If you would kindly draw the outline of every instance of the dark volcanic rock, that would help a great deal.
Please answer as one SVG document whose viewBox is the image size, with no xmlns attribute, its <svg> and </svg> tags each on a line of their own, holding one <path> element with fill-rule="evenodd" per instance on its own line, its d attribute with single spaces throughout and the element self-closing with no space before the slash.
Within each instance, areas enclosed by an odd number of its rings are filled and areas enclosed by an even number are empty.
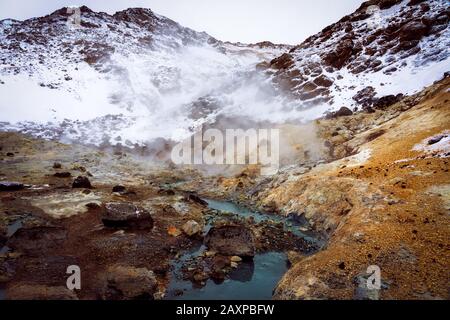
<svg viewBox="0 0 450 320">
<path fill-rule="evenodd" d="M 215 227 L 211 228 L 205 238 L 205 245 L 211 250 L 213 250 L 223 255 L 246 257 L 253 257 L 255 254 L 255 243 L 253 234 L 251 230 L 245 226 L 233 225 Z"/>
<path fill-rule="evenodd" d="M 186 198 L 189 201 L 191 201 L 202 205 L 205 206 L 208 204 L 205 200 L 202 199 L 198 196 L 195 194 L 191 193 L 187 195 Z"/>
<path fill-rule="evenodd" d="M 16 191 L 20 190 L 24 188 L 24 186 L 22 183 L 16 182 L 5 181 L 1 181 L 0 184 L 0 191 Z"/>
<path fill-rule="evenodd" d="M 67 178 L 71 177 L 71 173 L 69 172 L 58 172 L 54 174 L 55 177 L 62 178 Z"/>
<path fill-rule="evenodd" d="M 53 168 L 56 169 L 61 169 L 62 167 L 61 163 L 56 162 L 53 164 Z"/>
<path fill-rule="evenodd" d="M 116 228 L 126 228 L 145 229 L 149 229 L 153 228 L 153 219 L 150 213 L 146 210 L 144 208 L 138 207 L 130 203 L 105 203 L 105 212 L 102 219 L 103 224 L 107 227 Z"/>
<path fill-rule="evenodd" d="M 444 138 L 447 136 L 445 135 L 439 135 L 437 136 L 432 138 L 428 141 L 428 145 L 432 145 L 438 143 Z"/>
<path fill-rule="evenodd" d="M 350 39 L 346 39 L 339 44 L 336 48 L 336 50 L 330 52 L 324 55 L 322 58 L 326 65 L 332 66 L 340 70 L 347 62 L 354 52 L 354 42 Z"/>
<path fill-rule="evenodd" d="M 374 88 L 370 86 L 369 86 L 365 88 L 359 91 L 358 91 L 356 95 L 351 98 L 363 106 L 369 106 L 373 105 L 374 99 L 376 92 Z"/>
<path fill-rule="evenodd" d="M 153 300 L 157 287 L 157 281 L 153 272 L 145 268 L 136 268 L 128 266 L 114 266 L 108 268 L 107 272 L 104 278 L 104 288 L 103 299 L 108 300 Z"/>
<path fill-rule="evenodd" d="M 120 185 L 117 185 L 113 187 L 112 192 L 116 192 L 121 193 L 126 191 L 126 188 L 124 186 Z"/>
<path fill-rule="evenodd" d="M 388 107 L 398 102 L 403 99 L 404 95 L 403 94 L 399 94 L 397 95 L 391 95 L 385 96 L 380 98 L 374 102 L 373 107 L 377 109 L 383 109 Z"/>
<path fill-rule="evenodd" d="M 83 176 L 79 176 L 73 181 L 72 188 L 84 188 L 91 189 L 92 187 L 92 186 L 88 178 Z"/>
</svg>

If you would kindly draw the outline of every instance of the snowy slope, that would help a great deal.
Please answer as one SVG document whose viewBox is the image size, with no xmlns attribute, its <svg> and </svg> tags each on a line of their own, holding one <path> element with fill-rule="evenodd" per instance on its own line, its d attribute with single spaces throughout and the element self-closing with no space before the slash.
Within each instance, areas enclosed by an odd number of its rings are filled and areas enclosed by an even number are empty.
<svg viewBox="0 0 450 320">
<path fill-rule="evenodd" d="M 356 11 L 295 47 L 276 45 L 267 42 L 251 45 L 223 42 L 180 25 L 147 9 L 129 9 L 112 15 L 94 12 L 86 7 L 81 7 L 81 26 L 67 26 L 68 14 L 66 7 L 47 16 L 24 21 L 0 20 L 0 129 L 21 131 L 45 138 L 94 144 L 109 144 L 142 145 L 157 139 L 179 140 L 189 135 L 195 127 L 223 118 L 247 119 L 256 122 L 280 123 L 315 119 L 342 106 L 369 108 L 376 107 L 379 98 L 392 94 L 388 101 L 395 100 L 395 95 L 413 93 L 439 79 L 450 67 L 450 41 L 448 0 L 421 1 L 415 0 L 371 0 Z"/>
<path fill-rule="evenodd" d="M 290 47 L 285 46 L 255 45 L 250 46 L 220 42 L 204 33 L 199 33 L 184 27 L 147 9 L 129 9 L 111 16 L 104 13 L 96 13 L 83 6 L 81 13 L 81 27 L 75 28 L 67 26 L 67 9 L 61 9 L 46 17 L 33 19 L 22 22 L 7 20 L 1 21 L 0 74 L 0 120 L 4 129 L 16 129 L 46 138 L 56 138 L 65 141 L 75 140 L 94 144 L 119 142 L 128 144 L 143 143 L 158 138 L 177 140 L 189 134 L 190 129 L 210 119 L 212 115 L 199 109 L 204 109 L 203 103 L 210 101 L 210 108 L 224 112 L 222 105 L 232 105 L 234 100 L 232 91 L 237 90 L 237 85 L 254 76 L 256 62 L 274 58 Z"/>
</svg>

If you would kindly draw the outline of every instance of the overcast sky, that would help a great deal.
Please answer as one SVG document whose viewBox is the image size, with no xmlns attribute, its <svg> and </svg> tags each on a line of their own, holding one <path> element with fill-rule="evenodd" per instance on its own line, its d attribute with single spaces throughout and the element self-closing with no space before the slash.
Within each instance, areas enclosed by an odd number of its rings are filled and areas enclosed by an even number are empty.
<svg viewBox="0 0 450 320">
<path fill-rule="evenodd" d="M 359 7 L 363 0 L 344 0 L 340 1 L 330 0 L 131 0 L 127 1 L 113 0 L 0 0 L 0 19 L 11 18 L 22 20 L 33 17 L 42 16 L 62 7 L 72 5 L 86 5 L 95 11 L 102 11 L 110 13 L 132 7 L 144 7 L 152 9 L 156 13 L 169 17 L 183 25 L 199 31 L 204 31 L 221 40 L 247 42 L 247 43 L 267 40 L 278 43 L 298 44 L 311 35 L 316 33 L 328 25 L 338 20 L 343 16 L 352 12 Z"/>
</svg>

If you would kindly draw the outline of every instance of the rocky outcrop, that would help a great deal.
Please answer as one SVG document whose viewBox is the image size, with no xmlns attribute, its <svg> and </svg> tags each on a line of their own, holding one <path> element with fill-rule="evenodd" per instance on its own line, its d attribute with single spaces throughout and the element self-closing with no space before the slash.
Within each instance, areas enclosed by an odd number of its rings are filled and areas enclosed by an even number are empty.
<svg viewBox="0 0 450 320">
<path fill-rule="evenodd" d="M 332 105 L 334 110 L 342 105 L 343 95 L 348 107 L 371 107 L 371 99 L 378 95 L 378 91 L 388 92 L 387 96 L 400 94 L 386 87 L 386 82 L 402 72 L 410 72 L 412 78 L 422 78 L 429 86 L 434 81 L 429 80 L 427 71 L 420 72 L 436 63 L 450 58 L 450 50 L 441 43 L 450 37 L 448 25 L 449 13 L 444 0 L 405 3 L 401 1 L 393 0 L 391 1 L 366 1 L 356 11 L 324 29 L 319 33 L 308 38 L 301 44 L 270 62 L 270 67 L 266 72 L 270 74 L 276 86 L 308 105 L 314 106 L 321 103 Z M 345 75 L 348 70 L 352 76 L 351 85 L 347 80 Z M 408 64 L 408 59 L 414 60 L 414 67 Z M 319 86 L 320 90 L 314 89 L 311 85 Z M 371 88 L 371 92 L 364 91 L 365 88 Z M 436 81 L 439 75 L 434 75 Z M 429 50 L 429 46 L 435 49 Z M 353 101 L 349 98 L 354 97 Z"/>
<path fill-rule="evenodd" d="M 130 203 L 105 203 L 105 211 L 102 217 L 102 222 L 106 227 L 115 228 L 122 228 L 145 229 L 153 229 L 153 219 L 149 211 L 141 207 L 136 206 Z"/>
<path fill-rule="evenodd" d="M 207 247 L 211 250 L 213 250 L 223 255 L 246 257 L 253 257 L 255 254 L 255 249 L 254 236 L 251 230 L 244 226 L 236 225 L 224 225 L 226 226 L 212 227 L 206 236 L 204 242 Z"/>
<path fill-rule="evenodd" d="M 82 188 L 91 189 L 92 187 L 92 186 L 89 179 L 87 177 L 83 176 L 79 176 L 73 181 L 72 186 L 72 188 Z"/>
</svg>

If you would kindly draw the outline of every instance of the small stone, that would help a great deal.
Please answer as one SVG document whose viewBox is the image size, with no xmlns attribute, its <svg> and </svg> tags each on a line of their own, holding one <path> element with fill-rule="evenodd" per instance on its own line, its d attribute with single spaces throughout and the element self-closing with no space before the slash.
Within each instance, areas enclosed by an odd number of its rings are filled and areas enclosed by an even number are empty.
<svg viewBox="0 0 450 320">
<path fill-rule="evenodd" d="M 203 272 L 199 272 L 195 273 L 193 277 L 194 281 L 199 282 L 201 282 L 207 280 L 209 277 L 207 273 L 206 275 L 206 273 L 202 271 Z"/>
<path fill-rule="evenodd" d="M 72 188 L 84 188 L 91 189 L 92 187 L 92 186 L 88 178 L 83 176 L 79 176 L 73 181 Z"/>
<path fill-rule="evenodd" d="M 207 257 L 211 257 L 216 255 L 216 252 L 214 251 L 206 251 L 204 255 Z"/>
<path fill-rule="evenodd" d="M 231 262 L 237 262 L 235 263 L 240 262 L 242 261 L 242 258 L 238 256 L 232 256 L 230 259 Z"/>
<path fill-rule="evenodd" d="M 201 232 L 202 230 L 201 226 L 195 221 L 193 220 L 189 220 L 191 221 L 187 221 L 182 227 L 183 232 L 188 236 L 190 237 L 195 235 Z"/>
<path fill-rule="evenodd" d="M 117 185 L 113 187 L 112 192 L 114 192 L 121 193 L 126 191 L 126 188 L 124 186 L 120 185 Z"/>
<path fill-rule="evenodd" d="M 175 237 L 179 237 L 177 236 L 181 235 L 181 231 L 179 229 L 174 226 L 169 226 L 171 227 L 168 227 L 167 231 L 168 235 Z"/>
<path fill-rule="evenodd" d="M 234 268 L 238 268 L 238 263 L 237 262 L 233 262 L 233 260 L 230 264 L 231 267 Z"/>
<path fill-rule="evenodd" d="M 53 168 L 56 169 L 61 169 L 62 167 L 61 163 L 56 162 L 53 164 Z"/>
</svg>

